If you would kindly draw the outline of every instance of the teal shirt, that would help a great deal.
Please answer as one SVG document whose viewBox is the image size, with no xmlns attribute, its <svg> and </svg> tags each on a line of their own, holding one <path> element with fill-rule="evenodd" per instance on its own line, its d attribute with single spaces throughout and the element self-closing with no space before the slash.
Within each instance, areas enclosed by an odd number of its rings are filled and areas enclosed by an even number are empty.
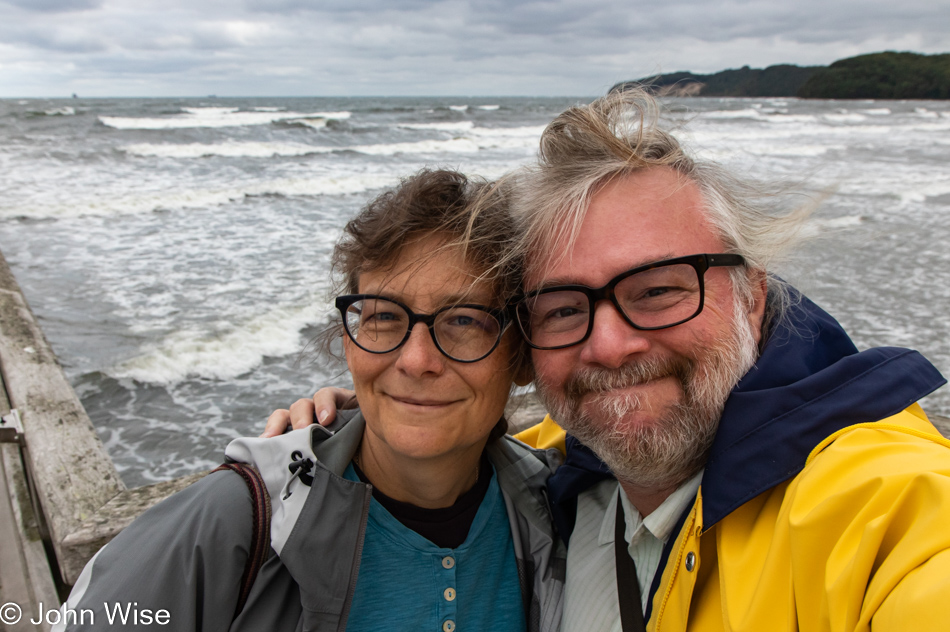
<svg viewBox="0 0 950 632">
<path fill-rule="evenodd" d="M 456 549 L 441 548 L 403 525 L 373 498 L 371 504 L 356 587 L 347 623 L 347 631 L 411 631 L 450 632 L 526 630 L 526 623 L 510 527 L 504 501 L 492 467 L 492 479 L 464 543 Z M 347 479 L 358 480 L 351 464 L 344 473 Z"/>
</svg>

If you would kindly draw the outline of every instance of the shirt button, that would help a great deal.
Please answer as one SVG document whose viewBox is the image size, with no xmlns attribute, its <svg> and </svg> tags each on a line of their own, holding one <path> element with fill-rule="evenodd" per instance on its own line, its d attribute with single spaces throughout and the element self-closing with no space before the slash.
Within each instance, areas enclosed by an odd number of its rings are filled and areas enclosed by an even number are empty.
<svg viewBox="0 0 950 632">
<path fill-rule="evenodd" d="M 685 563 L 685 567 L 687 571 L 691 572 L 695 567 L 696 561 L 696 557 L 693 552 L 689 552 L 686 557 Z"/>
<path fill-rule="evenodd" d="M 450 602 L 454 600 L 456 596 L 456 592 L 454 588 L 449 587 L 444 590 L 444 596 L 445 600 L 450 601 Z"/>
<path fill-rule="evenodd" d="M 450 556 L 447 556 L 442 559 L 442 564 L 445 569 L 450 569 L 455 566 L 455 562 L 454 558 Z"/>
<path fill-rule="evenodd" d="M 456 627 L 454 621 L 450 620 L 447 620 L 443 623 L 442 628 L 443 632 L 454 632 Z"/>
</svg>

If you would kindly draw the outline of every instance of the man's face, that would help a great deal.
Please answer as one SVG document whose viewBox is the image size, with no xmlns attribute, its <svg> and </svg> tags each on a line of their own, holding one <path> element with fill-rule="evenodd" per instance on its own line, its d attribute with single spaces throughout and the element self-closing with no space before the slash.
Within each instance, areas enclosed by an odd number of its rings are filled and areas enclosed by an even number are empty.
<svg viewBox="0 0 950 632">
<path fill-rule="evenodd" d="M 675 486 L 699 468 L 713 439 L 723 404 L 730 390 L 755 360 L 765 303 L 765 283 L 756 284 L 752 307 L 735 298 L 728 268 L 710 268 L 705 275 L 705 307 L 699 316 L 674 328 L 639 332 L 626 323 L 610 302 L 602 301 L 595 307 L 593 332 L 585 342 L 561 350 L 532 351 L 539 394 L 564 428 L 597 452 L 619 479 L 645 486 Z M 567 283 L 599 288 L 620 273 L 644 264 L 692 254 L 725 252 L 725 246 L 705 217 L 699 188 L 669 168 L 658 167 L 635 173 L 610 183 L 595 194 L 574 245 L 555 258 L 544 273 L 529 276 L 526 290 Z"/>
</svg>

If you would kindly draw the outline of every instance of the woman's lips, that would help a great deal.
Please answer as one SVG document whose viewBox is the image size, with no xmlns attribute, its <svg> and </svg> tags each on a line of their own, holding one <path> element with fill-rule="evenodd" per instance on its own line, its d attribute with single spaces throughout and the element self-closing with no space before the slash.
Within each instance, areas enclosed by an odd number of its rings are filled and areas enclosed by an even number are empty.
<svg viewBox="0 0 950 632">
<path fill-rule="evenodd" d="M 453 400 L 436 400 L 408 397 L 404 397 L 396 395 L 390 395 L 388 396 L 397 402 L 407 405 L 412 406 L 435 408 L 448 406 L 456 402 Z"/>
</svg>

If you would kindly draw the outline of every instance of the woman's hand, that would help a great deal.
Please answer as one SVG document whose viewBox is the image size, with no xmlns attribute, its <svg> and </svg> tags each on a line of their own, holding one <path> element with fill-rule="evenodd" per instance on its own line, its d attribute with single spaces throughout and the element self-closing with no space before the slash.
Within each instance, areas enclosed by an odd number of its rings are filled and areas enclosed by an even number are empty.
<svg viewBox="0 0 950 632">
<path fill-rule="evenodd" d="M 357 406 L 355 391 L 332 387 L 325 387 L 316 392 L 311 399 L 300 399 L 293 403 L 289 409 L 277 409 L 268 418 L 264 431 L 260 436 L 266 438 L 277 436 L 284 433 L 289 428 L 295 430 L 304 428 L 316 422 L 325 426 L 332 422 L 335 418 L 337 410 L 353 409 Z"/>
</svg>

